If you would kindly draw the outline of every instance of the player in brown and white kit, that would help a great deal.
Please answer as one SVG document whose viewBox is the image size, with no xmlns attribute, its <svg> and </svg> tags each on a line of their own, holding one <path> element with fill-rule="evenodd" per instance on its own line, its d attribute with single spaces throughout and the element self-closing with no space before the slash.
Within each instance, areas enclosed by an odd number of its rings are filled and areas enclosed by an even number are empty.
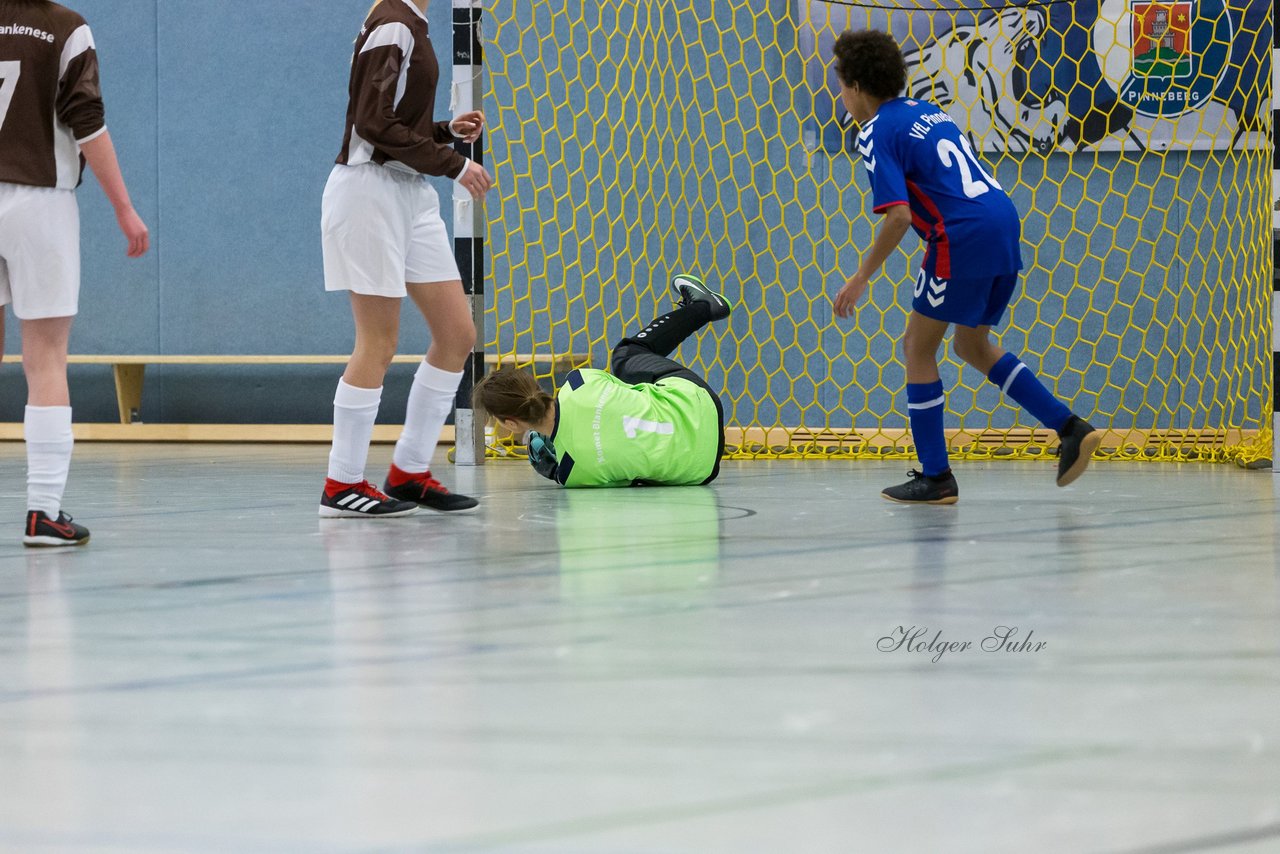
<svg viewBox="0 0 1280 854">
<path fill-rule="evenodd" d="M 493 180 L 483 167 L 457 153 L 450 145 L 456 137 L 473 143 L 483 131 L 484 115 L 476 110 L 442 123 L 433 120 L 439 73 L 425 13 L 427 0 L 382 0 L 373 6 L 357 39 L 350 77 L 350 96 L 343 147 L 324 191 L 322 225 L 326 290 L 349 292 L 356 329 L 355 350 L 339 383 L 334 402 L 334 437 L 319 515 L 326 517 L 392 517 L 415 513 L 420 505 L 442 512 L 469 510 L 479 503 L 471 497 L 450 493 L 430 474 L 429 465 L 452 405 L 477 333 L 441 216 L 438 195 L 425 176 L 446 176 L 457 181 L 478 200 L 490 189 Z M 401 300 L 407 295 L 414 301 L 430 326 L 431 344 L 411 387 L 404 427 L 383 492 L 366 481 L 364 472 L 385 373 L 397 349 Z"/>
<path fill-rule="evenodd" d="M 88 541 L 90 532 L 60 511 L 73 445 L 66 367 L 69 332 L 78 307 L 80 280 L 79 213 L 75 194 L 86 160 L 114 207 L 118 223 L 128 241 L 127 256 L 137 259 L 149 249 L 149 232 L 133 208 L 105 124 L 94 39 L 82 16 L 50 0 L 0 0 L 0 306 L 10 303 L 22 325 L 23 365 L 29 389 L 24 425 L 28 462 L 28 511 L 23 543 L 34 546 L 78 545 Z M 4 328 L 0 324 L 0 353 Z"/>
</svg>

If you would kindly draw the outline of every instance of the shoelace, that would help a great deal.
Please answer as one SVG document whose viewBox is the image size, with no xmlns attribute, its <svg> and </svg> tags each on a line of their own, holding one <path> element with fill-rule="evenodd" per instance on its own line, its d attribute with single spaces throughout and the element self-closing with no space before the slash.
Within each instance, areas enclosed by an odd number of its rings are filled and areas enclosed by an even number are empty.
<svg viewBox="0 0 1280 854">
<path fill-rule="evenodd" d="M 449 494 L 448 489 L 444 487 L 441 483 L 428 473 L 420 479 L 415 479 L 417 483 L 421 485 L 424 491 L 433 491 L 445 494 Z"/>
<path fill-rule="evenodd" d="M 366 480 L 355 487 L 355 490 L 362 495 L 381 501 L 386 501 L 390 500 L 388 496 L 383 493 L 369 481 Z"/>
</svg>

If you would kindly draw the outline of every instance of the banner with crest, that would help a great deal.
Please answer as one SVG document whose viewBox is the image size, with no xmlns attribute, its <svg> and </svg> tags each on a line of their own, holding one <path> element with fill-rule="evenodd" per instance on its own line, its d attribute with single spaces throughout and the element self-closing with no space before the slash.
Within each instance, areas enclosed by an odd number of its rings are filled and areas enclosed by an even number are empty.
<svg viewBox="0 0 1280 854">
<path fill-rule="evenodd" d="M 839 85 L 831 68 L 833 40 L 844 29 L 887 29 L 902 46 L 909 72 L 906 95 L 938 104 L 966 129 L 975 147 L 988 151 L 1173 150 L 1265 147 L 1271 106 L 1272 24 L 1270 4 L 1257 0 L 1077 0 L 1073 2 L 1024 2 L 993 8 L 990 2 L 908 0 L 888 9 L 834 0 L 797 0 L 802 48 L 810 58 L 809 79 L 815 98 L 815 120 L 809 129 L 810 146 L 839 151 L 848 145 L 849 118 L 839 103 Z"/>
</svg>

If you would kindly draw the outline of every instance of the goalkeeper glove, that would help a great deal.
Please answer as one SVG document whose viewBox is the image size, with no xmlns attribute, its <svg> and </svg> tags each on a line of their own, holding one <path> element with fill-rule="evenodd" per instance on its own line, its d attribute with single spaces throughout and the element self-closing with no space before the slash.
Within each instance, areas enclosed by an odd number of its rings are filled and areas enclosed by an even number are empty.
<svg viewBox="0 0 1280 854">
<path fill-rule="evenodd" d="M 555 481 L 558 467 L 554 446 L 551 441 L 536 431 L 530 431 L 525 438 L 530 463 L 535 470 L 544 477 Z"/>
</svg>

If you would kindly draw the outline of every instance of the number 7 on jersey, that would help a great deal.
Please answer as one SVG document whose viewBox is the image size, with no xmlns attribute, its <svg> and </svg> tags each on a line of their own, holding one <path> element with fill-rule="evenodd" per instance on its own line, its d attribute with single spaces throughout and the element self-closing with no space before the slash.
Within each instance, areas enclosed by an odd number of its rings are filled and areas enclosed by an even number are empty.
<svg viewBox="0 0 1280 854">
<path fill-rule="evenodd" d="M 21 71 L 20 61 L 2 61 L 0 65 L 0 128 L 2 128 L 11 105 Z"/>
</svg>

